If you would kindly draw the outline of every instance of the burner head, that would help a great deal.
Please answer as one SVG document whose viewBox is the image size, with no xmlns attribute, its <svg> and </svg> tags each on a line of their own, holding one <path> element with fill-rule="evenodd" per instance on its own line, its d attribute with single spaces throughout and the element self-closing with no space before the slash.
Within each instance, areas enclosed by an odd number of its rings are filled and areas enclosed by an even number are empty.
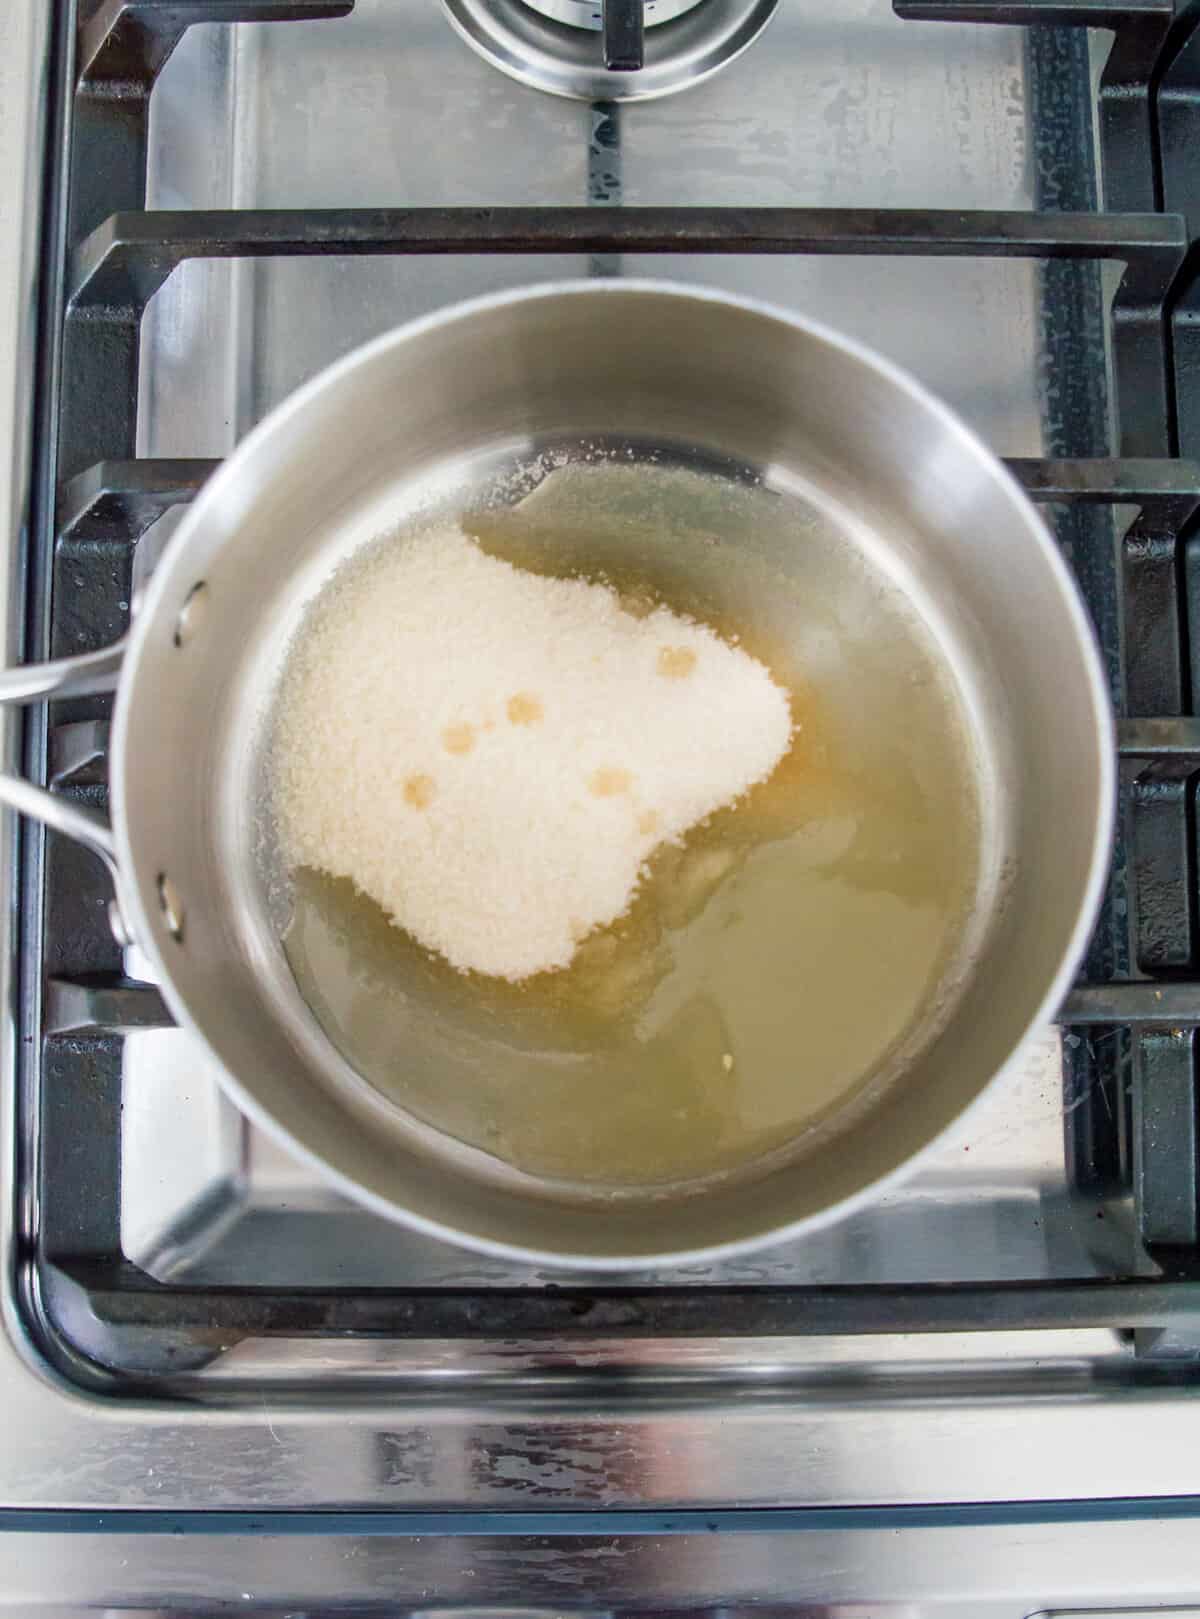
<svg viewBox="0 0 1200 1619">
<path fill-rule="evenodd" d="M 453 27 L 486 60 L 526 85 L 562 96 L 590 101 L 622 101 L 648 99 L 682 90 L 706 78 L 737 57 L 755 40 L 775 12 L 778 0 L 645 0 L 644 66 L 635 70 L 609 70 L 605 65 L 602 38 L 603 15 L 601 0 L 442 0 Z"/>
<path fill-rule="evenodd" d="M 602 0 L 523 0 L 524 4 L 544 17 L 561 24 L 600 33 L 603 28 Z M 648 28 L 671 21 L 703 4 L 705 0 L 643 0 L 644 26 Z"/>
</svg>

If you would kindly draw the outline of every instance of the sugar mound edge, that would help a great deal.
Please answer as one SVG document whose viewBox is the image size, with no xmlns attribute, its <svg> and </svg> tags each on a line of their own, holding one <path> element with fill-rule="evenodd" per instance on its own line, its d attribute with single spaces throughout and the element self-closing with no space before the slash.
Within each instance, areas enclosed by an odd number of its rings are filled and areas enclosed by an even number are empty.
<svg viewBox="0 0 1200 1619">
<path fill-rule="evenodd" d="M 581 939 L 627 911 L 653 849 L 674 840 L 769 776 L 791 745 L 792 719 L 788 697 L 761 662 L 700 624 L 661 607 L 641 617 L 626 611 L 608 585 L 537 575 L 489 555 L 455 526 L 377 542 L 344 565 L 307 612 L 288 654 L 277 701 L 271 755 L 274 816 L 286 861 L 350 880 L 421 944 L 458 968 L 516 981 L 569 964 Z"/>
</svg>

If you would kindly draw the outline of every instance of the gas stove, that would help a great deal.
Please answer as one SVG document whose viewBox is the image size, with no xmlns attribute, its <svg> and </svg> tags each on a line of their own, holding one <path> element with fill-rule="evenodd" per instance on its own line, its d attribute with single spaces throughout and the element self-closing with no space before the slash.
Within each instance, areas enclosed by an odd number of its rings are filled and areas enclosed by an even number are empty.
<svg viewBox="0 0 1200 1619">
<path fill-rule="evenodd" d="M 783 0 L 776 8 L 704 0 L 646 24 L 644 66 L 605 77 L 597 7 L 586 26 L 511 0 L 11 0 L 0 22 L 0 395 L 8 662 L 87 650 L 115 639 L 185 504 L 243 434 L 294 387 L 368 337 L 461 297 L 550 278 L 655 274 L 756 295 L 859 336 L 939 392 L 1011 465 L 1052 523 L 1096 621 L 1120 718 L 1122 816 L 1109 893 L 1084 976 L 1022 1070 L 906 1183 L 837 1226 L 741 1261 L 603 1282 L 476 1258 L 352 1207 L 237 1113 L 165 1007 L 136 950 L 113 940 L 104 869 L 67 840 L 6 825 L 4 1338 L 0 1345 L 0 1611 L 101 1602 L 124 1609 L 414 1611 L 432 1604 L 621 1611 L 785 1603 L 791 1612 L 1014 1615 L 1045 1607 L 1200 1601 L 1190 1495 L 1200 1489 L 1200 1117 L 1194 1044 L 1200 1001 L 1195 781 L 1200 771 L 1200 276 L 1190 241 L 1200 228 L 1200 17 L 1173 1 Z M 10 725 L 7 756 L 62 792 L 102 803 L 109 711 L 104 699 L 72 699 Z M 498 64 L 494 29 L 517 18 L 570 65 L 549 88 L 528 60 Z M 653 76 L 736 9 L 746 36 L 702 74 Z"/>
</svg>

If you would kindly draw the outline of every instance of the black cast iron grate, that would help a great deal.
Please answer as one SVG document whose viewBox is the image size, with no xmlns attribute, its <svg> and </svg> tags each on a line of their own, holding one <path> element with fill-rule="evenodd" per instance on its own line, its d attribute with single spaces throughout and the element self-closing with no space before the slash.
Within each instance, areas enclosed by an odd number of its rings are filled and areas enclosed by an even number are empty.
<svg viewBox="0 0 1200 1619">
<path fill-rule="evenodd" d="M 1200 923 L 1194 802 L 1200 746 L 1200 530 L 1200 365 L 1200 177 L 1188 151 L 1200 126 L 1200 17 L 1174 1 L 896 0 L 901 17 L 1031 25 L 1031 37 L 1078 46 L 1088 26 L 1115 31 L 1100 89 L 1099 126 L 1107 211 L 1098 214 L 1088 186 L 1044 176 L 1039 213 L 644 206 L 173 212 L 146 211 L 146 118 L 155 77 L 193 23 L 342 17 L 350 0 L 83 0 L 62 7 L 53 71 L 58 103 L 49 168 L 38 436 L 40 506 L 29 564 L 29 656 L 60 655 L 106 644 L 124 630 L 136 541 L 163 512 L 191 498 L 215 463 L 135 458 L 140 323 L 149 299 L 185 259 L 342 254 L 584 253 L 601 266 L 624 252 L 1012 256 L 1041 260 L 1064 298 L 1098 295 L 1101 262 L 1122 266 L 1110 327 L 1119 457 L 1013 462 L 1033 498 L 1067 508 L 1060 528 L 1101 633 L 1119 703 L 1123 822 L 1108 901 L 1083 982 L 1062 1009 L 1072 1052 L 1064 1082 L 1093 1101 L 1070 1112 L 1067 1148 L 1072 1184 L 1095 1195 L 1132 1187 L 1140 1238 L 1161 1269 L 1156 1279 L 902 1286 L 325 1290 L 205 1289 L 159 1284 L 121 1257 L 119 1227 L 120 1034 L 169 1022 L 156 989 L 127 980 L 105 920 L 105 878 L 93 858 L 66 841 L 27 830 L 23 839 L 21 1132 L 25 1283 L 49 1314 L 103 1323 L 113 1343 L 132 1330 L 181 1335 L 368 1333 L 417 1337 L 822 1333 L 1083 1325 L 1200 1328 L 1200 1162 L 1195 1031 L 1200 1022 Z M 60 790 L 103 801 L 107 703 L 81 698 L 29 716 L 27 764 Z M 1136 507 L 1115 569 L 1083 519 L 1090 507 Z M 1060 416 L 1049 435 L 1096 453 L 1096 421 L 1071 431 L 1072 371 L 1061 344 Z M 616 139 L 615 112 L 595 109 L 604 146 Z"/>
</svg>

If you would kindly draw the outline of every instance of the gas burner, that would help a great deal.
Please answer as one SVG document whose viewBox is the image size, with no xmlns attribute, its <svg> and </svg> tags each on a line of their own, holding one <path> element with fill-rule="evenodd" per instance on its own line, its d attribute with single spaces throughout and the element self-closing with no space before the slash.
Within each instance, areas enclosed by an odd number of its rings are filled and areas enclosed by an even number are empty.
<svg viewBox="0 0 1200 1619">
<path fill-rule="evenodd" d="M 590 101 L 640 101 L 674 93 L 704 80 L 741 54 L 759 35 L 776 10 L 778 0 L 645 0 L 643 19 L 646 32 L 640 44 L 641 67 L 631 68 L 605 66 L 603 0 L 442 0 L 455 30 L 486 60 L 523 84 L 557 95 Z"/>
<path fill-rule="evenodd" d="M 523 0 L 524 4 L 548 19 L 570 26 L 600 33 L 604 26 L 603 0 Z M 702 4 L 704 0 L 643 0 L 644 27 L 649 28 L 674 20 Z"/>
</svg>

